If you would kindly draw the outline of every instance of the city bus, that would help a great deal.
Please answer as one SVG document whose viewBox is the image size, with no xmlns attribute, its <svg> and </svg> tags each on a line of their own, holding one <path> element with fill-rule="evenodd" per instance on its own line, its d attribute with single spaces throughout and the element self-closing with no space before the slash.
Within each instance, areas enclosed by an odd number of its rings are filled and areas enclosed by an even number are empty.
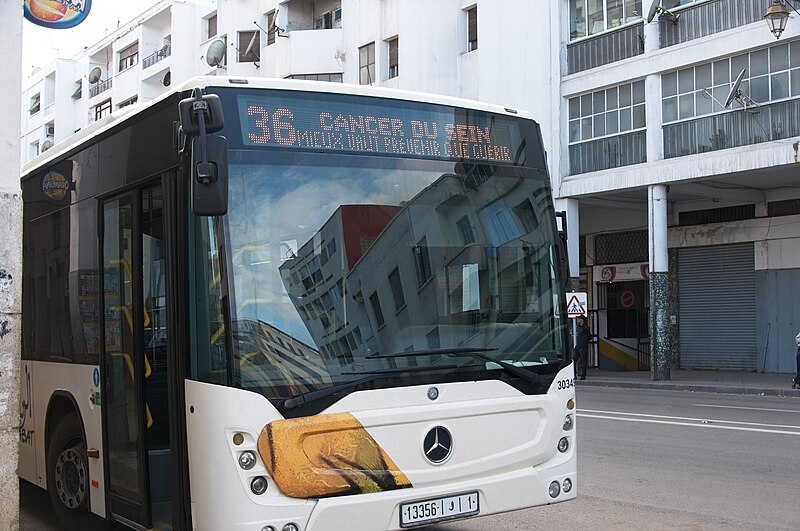
<svg viewBox="0 0 800 531">
<path fill-rule="evenodd" d="M 46 490 L 65 529 L 102 528 L 114 521 L 138 529 L 290 531 L 403 529 L 566 501 L 576 497 L 575 391 L 565 304 L 565 246 L 554 209 L 540 129 L 529 113 L 442 96 L 306 81 L 206 77 L 193 79 L 148 103 L 103 117 L 22 167 L 24 205 L 23 298 L 19 476 Z"/>
</svg>

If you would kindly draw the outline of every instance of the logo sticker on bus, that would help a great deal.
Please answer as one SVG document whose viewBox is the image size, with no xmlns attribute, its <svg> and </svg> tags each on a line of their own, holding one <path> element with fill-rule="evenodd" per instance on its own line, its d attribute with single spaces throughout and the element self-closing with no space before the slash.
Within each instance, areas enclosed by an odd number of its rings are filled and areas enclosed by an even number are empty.
<svg viewBox="0 0 800 531">
<path fill-rule="evenodd" d="M 41 181 L 41 187 L 43 195 L 48 199 L 56 203 L 63 203 L 67 199 L 69 191 L 73 188 L 72 183 L 62 172 L 51 169 L 42 174 Z"/>
<path fill-rule="evenodd" d="M 88 15 L 91 8 L 91 0 L 24 0 L 24 17 L 31 22 L 37 25 L 53 29 L 66 29 L 76 26 L 85 20 Z"/>
</svg>

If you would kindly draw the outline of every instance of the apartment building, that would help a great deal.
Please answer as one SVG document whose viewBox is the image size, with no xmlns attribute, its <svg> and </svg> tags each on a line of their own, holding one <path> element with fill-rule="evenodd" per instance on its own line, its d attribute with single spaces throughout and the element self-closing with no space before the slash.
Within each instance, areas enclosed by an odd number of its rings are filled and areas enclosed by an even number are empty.
<svg viewBox="0 0 800 531">
<path fill-rule="evenodd" d="M 800 17 L 793 14 L 778 41 L 763 19 L 769 0 L 559 0 L 553 2 L 453 0 L 431 2 L 335 0 L 165 0 L 87 49 L 79 58 L 57 61 L 28 80 L 23 93 L 23 161 L 108 113 L 135 102 L 145 102 L 194 75 L 266 76 L 376 85 L 471 98 L 532 111 L 542 127 L 557 208 L 567 211 L 573 287 L 588 292 L 596 343 L 592 360 L 603 367 L 631 370 L 651 368 L 656 378 L 667 377 L 672 367 L 791 372 L 794 361 L 793 339 L 800 322 L 800 190 L 795 174 L 800 133 Z"/>
</svg>

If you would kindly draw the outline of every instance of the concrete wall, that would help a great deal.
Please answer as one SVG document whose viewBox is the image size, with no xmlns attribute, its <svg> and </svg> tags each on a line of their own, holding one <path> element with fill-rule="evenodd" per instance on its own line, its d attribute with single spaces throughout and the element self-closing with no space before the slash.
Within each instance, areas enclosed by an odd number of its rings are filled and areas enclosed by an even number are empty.
<svg viewBox="0 0 800 531">
<path fill-rule="evenodd" d="M 19 423 L 19 377 L 21 329 L 21 265 L 22 205 L 19 180 L 20 154 L 19 142 L 21 117 L 20 108 L 12 103 L 4 111 L 4 119 L 0 128 L 4 141 L 0 143 L 0 224 L 4 229 L 4 238 L 0 239 L 0 529 L 17 529 L 19 517 L 19 495 L 16 471 L 18 459 Z M 22 10 L 19 2 L 0 2 L 0 48 L 8 51 L 4 64 L 9 75 L 0 77 L 0 101 L 18 102 L 21 91 L 21 74 Z"/>
</svg>

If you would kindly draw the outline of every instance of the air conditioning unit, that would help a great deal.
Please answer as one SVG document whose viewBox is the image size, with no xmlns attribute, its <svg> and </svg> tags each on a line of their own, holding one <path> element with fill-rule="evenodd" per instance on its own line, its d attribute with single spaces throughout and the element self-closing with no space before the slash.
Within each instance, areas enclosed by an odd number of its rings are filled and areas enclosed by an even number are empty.
<svg viewBox="0 0 800 531">
<path fill-rule="evenodd" d="M 50 137 L 54 136 L 54 134 L 55 130 L 54 125 L 47 125 L 45 128 L 46 136 Z"/>
</svg>

